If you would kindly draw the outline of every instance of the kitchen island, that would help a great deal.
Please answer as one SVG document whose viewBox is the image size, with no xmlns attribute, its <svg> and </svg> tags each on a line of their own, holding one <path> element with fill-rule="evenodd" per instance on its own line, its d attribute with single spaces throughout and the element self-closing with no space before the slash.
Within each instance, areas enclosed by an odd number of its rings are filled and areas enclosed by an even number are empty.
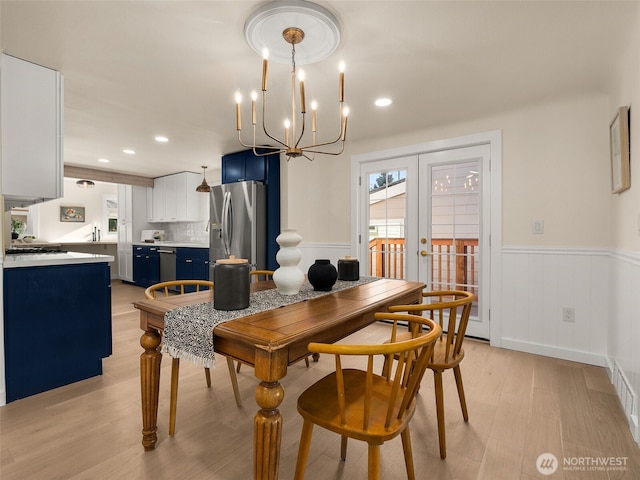
<svg viewBox="0 0 640 480">
<path fill-rule="evenodd" d="M 6 255 L 3 266 L 5 376 L 7 403 L 12 401 L 97 375 L 102 374 L 102 359 L 111 354 L 111 291 L 109 262 L 113 261 L 113 256 L 73 252 L 55 253 Z"/>
</svg>

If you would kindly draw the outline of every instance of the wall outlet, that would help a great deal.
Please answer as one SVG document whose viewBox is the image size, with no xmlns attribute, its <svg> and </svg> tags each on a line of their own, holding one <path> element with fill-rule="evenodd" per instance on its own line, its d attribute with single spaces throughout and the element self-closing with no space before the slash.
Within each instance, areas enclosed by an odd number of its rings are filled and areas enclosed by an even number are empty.
<svg viewBox="0 0 640 480">
<path fill-rule="evenodd" d="M 565 322 L 569 322 L 573 323 L 575 320 L 575 309 L 570 307 L 563 307 L 562 312 L 562 320 Z"/>
</svg>

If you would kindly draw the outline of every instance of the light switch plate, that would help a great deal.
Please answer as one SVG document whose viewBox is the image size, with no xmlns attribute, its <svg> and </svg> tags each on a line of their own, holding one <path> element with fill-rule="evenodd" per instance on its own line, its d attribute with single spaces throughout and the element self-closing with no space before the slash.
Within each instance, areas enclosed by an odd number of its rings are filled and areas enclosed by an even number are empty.
<svg viewBox="0 0 640 480">
<path fill-rule="evenodd" d="M 532 233 L 535 234 L 543 234 L 544 232 L 544 222 L 541 220 L 534 220 L 532 224 Z"/>
</svg>

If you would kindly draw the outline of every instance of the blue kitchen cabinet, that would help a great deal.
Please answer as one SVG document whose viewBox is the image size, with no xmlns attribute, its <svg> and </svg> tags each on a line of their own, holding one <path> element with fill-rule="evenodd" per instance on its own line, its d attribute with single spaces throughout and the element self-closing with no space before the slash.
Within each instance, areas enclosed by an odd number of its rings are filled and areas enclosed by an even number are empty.
<svg viewBox="0 0 640 480">
<path fill-rule="evenodd" d="M 135 285 L 140 286 L 145 288 L 152 285 L 160 282 L 160 264 L 159 260 L 158 247 L 154 246 L 136 246 L 133 246 L 133 278 Z"/>
<path fill-rule="evenodd" d="M 248 150 L 222 156 L 222 183 L 232 183 L 240 181 L 256 181 L 265 182 L 268 170 L 268 161 L 267 157 L 255 156 L 251 150 Z"/>
<path fill-rule="evenodd" d="M 80 264 L 12 268 L 4 269 L 4 319 L 6 395 L 9 402 L 98 375 L 102 374 L 102 359 L 112 354 L 110 267 L 107 262 Z"/>
<path fill-rule="evenodd" d="M 198 248 L 178 247 L 176 250 L 176 280 L 192 279 L 201 280 L 209 280 L 209 267 L 210 263 L 209 256 L 209 249 L 205 248 Z M 195 287 L 191 286 L 185 286 L 185 292 L 190 292 L 195 291 Z"/>
<path fill-rule="evenodd" d="M 273 154 L 261 156 L 254 154 L 252 150 L 246 150 L 222 156 L 222 184 L 253 180 L 261 182 L 266 186 L 266 209 L 267 213 L 266 236 L 267 240 L 266 251 L 266 269 L 275 270 L 278 266 L 275 256 L 279 248 L 275 239 L 281 233 L 280 198 L 280 154 Z M 256 149 L 259 154 L 266 153 L 265 149 Z"/>
</svg>

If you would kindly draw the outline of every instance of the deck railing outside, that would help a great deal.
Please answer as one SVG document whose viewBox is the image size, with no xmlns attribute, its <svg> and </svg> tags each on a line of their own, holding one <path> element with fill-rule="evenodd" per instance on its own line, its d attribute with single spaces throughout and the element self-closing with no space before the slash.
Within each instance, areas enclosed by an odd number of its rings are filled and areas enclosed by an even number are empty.
<svg viewBox="0 0 640 480">
<path fill-rule="evenodd" d="M 432 284 L 432 290 L 438 290 L 453 289 L 470 291 L 477 295 L 478 271 L 478 239 L 432 239 L 431 251 L 432 255 L 432 270 L 431 274 Z M 404 279 L 405 275 L 405 242 L 404 238 L 374 238 L 369 241 L 369 275 L 374 276 Z"/>
</svg>

